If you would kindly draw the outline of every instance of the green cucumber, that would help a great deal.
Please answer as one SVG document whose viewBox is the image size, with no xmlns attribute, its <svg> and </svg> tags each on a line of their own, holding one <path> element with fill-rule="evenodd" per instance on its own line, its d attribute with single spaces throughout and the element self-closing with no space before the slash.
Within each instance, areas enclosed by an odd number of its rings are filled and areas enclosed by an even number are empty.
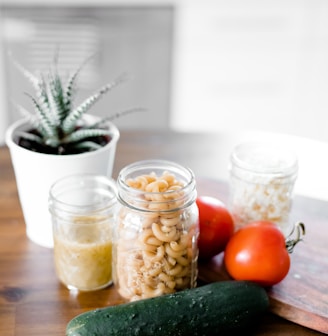
<svg viewBox="0 0 328 336">
<path fill-rule="evenodd" d="M 231 334 L 239 330 L 241 331 L 257 322 L 260 315 L 269 308 L 269 300 L 265 289 L 251 282 L 245 281 L 232 281 L 228 280 L 209 284 L 193 289 L 189 289 L 175 293 L 114 306 L 97 309 L 83 313 L 73 318 L 67 325 L 66 336 L 115 336 L 146 335 L 165 336 L 216 335 Z"/>
</svg>

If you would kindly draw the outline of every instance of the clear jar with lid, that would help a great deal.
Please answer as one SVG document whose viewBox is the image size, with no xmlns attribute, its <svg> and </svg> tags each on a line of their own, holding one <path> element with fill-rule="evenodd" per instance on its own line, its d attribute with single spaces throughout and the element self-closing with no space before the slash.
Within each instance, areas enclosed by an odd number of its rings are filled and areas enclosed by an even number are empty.
<svg viewBox="0 0 328 336">
<path fill-rule="evenodd" d="M 113 259 L 113 281 L 121 296 L 129 301 L 152 297 L 174 292 L 196 286 L 198 250 L 197 241 L 199 232 L 198 219 L 198 209 L 195 201 L 197 196 L 195 178 L 192 171 L 173 162 L 161 160 L 147 160 L 134 163 L 122 169 L 117 179 L 118 199 L 121 204 L 118 214 L 114 232 Z"/>
<path fill-rule="evenodd" d="M 296 155 L 285 146 L 266 142 L 246 142 L 235 147 L 231 155 L 230 174 L 230 205 L 231 211 L 234 217 L 235 223 L 237 229 L 250 221 L 267 220 L 275 222 L 280 228 L 286 237 L 289 235 L 293 227 L 290 222 L 289 216 L 292 205 L 293 191 L 298 172 L 298 161 Z"/>
<path fill-rule="evenodd" d="M 100 175 L 78 174 L 61 178 L 51 187 L 49 197 L 49 205 L 53 226 L 54 248 L 54 258 L 56 273 L 60 281 L 69 289 L 84 291 L 91 291 L 103 288 L 112 283 L 112 232 L 117 208 L 116 185 L 114 180 Z"/>
</svg>

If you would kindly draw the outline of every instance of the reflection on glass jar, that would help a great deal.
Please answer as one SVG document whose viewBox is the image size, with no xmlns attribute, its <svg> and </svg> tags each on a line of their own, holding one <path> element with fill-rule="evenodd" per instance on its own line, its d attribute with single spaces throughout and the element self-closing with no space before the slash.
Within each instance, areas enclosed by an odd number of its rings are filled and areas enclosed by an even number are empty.
<svg viewBox="0 0 328 336">
<path fill-rule="evenodd" d="M 260 143 L 253 142 L 240 144 L 233 151 L 231 155 L 230 176 L 230 205 L 237 229 L 249 222 L 260 220 L 267 220 L 275 222 L 280 228 L 287 237 L 292 228 L 289 218 L 292 202 L 294 185 L 297 177 L 298 167 L 298 162 L 295 154 L 283 147 L 270 143 Z"/>
<path fill-rule="evenodd" d="M 113 277 L 115 283 L 121 296 L 130 301 L 157 296 L 196 286 L 198 249 L 197 242 L 199 232 L 198 221 L 198 209 L 195 202 L 196 196 L 196 187 L 193 172 L 172 162 L 154 160 L 137 162 L 124 168 L 120 173 L 118 179 L 118 198 L 121 204 L 115 228 L 113 255 L 114 264 Z"/>
<path fill-rule="evenodd" d="M 89 291 L 107 287 L 112 281 L 112 230 L 117 202 L 115 185 L 114 181 L 102 176 L 84 175 L 74 175 L 60 180 L 53 185 L 50 191 L 49 208 L 52 215 L 54 243 L 54 256 L 56 272 L 61 282 L 70 289 L 77 289 L 83 291 Z"/>
</svg>

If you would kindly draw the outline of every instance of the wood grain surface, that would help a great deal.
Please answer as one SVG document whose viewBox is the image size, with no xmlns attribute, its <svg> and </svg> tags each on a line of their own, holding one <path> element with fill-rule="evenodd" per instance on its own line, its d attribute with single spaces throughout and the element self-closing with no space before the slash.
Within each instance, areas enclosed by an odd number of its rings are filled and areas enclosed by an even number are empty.
<svg viewBox="0 0 328 336">
<path fill-rule="evenodd" d="M 53 251 L 33 243 L 26 237 L 24 221 L 18 197 L 14 174 L 7 147 L 0 147 L 0 336 L 64 336 L 68 321 L 78 314 L 95 308 L 119 304 L 123 301 L 113 286 L 96 292 L 85 293 L 68 291 L 56 278 L 53 261 Z M 213 172 L 220 161 L 217 155 L 218 145 L 226 140 L 217 135 L 187 134 L 162 131 L 128 131 L 122 132 L 115 163 L 114 176 L 127 164 L 141 159 L 156 158 L 169 159 L 191 167 L 198 177 L 208 176 L 209 166 Z M 305 257 L 302 268 L 298 268 L 290 273 L 300 275 L 294 279 L 295 290 L 308 297 L 302 299 L 313 307 L 313 312 L 308 315 L 308 306 L 306 313 L 311 322 L 327 304 L 327 268 L 316 271 L 317 260 L 324 260 L 327 267 L 327 247 L 321 244 L 323 240 L 327 242 L 327 226 L 325 222 L 328 210 L 327 203 L 303 198 L 296 198 L 296 208 L 301 210 L 302 218 L 308 226 L 308 235 L 303 245 L 296 248 L 294 258 L 294 266 Z M 280 308 L 276 303 L 276 311 L 266 313 L 250 333 L 255 336 L 316 336 L 322 333 L 293 322 L 277 315 L 286 316 L 290 308 L 284 302 Z M 199 193 L 206 192 L 224 198 L 227 194 L 227 184 L 206 178 L 198 178 Z M 209 276 L 203 269 L 217 276 L 216 270 L 200 264 L 201 277 Z M 281 302 L 279 295 L 285 296 L 285 286 L 278 286 L 273 294 Z M 318 285 L 323 295 L 318 299 L 315 294 Z M 316 281 L 316 274 L 320 273 L 321 282 Z M 318 238 L 318 244 L 313 244 L 312 240 Z M 293 302 L 290 313 L 295 312 Z M 312 287 L 310 292 L 304 289 Z M 281 314 L 282 309 L 285 313 Z"/>
<path fill-rule="evenodd" d="M 296 196 L 294 200 L 292 215 L 292 220 L 305 222 L 306 228 L 306 234 L 301 242 L 296 246 L 294 251 L 291 255 L 291 268 L 286 278 L 278 284 L 268 289 L 268 293 L 271 300 L 271 311 L 276 314 L 291 321 L 324 333 L 328 335 L 328 207 L 326 202 Z M 217 281 L 229 278 L 224 268 L 222 261 L 223 254 L 219 254 L 206 264 L 200 264 L 200 278 L 207 282 Z M 227 202 L 228 188 L 222 182 L 206 179 L 200 179 L 198 182 L 198 189 L 199 193 L 212 195 L 219 197 Z"/>
</svg>

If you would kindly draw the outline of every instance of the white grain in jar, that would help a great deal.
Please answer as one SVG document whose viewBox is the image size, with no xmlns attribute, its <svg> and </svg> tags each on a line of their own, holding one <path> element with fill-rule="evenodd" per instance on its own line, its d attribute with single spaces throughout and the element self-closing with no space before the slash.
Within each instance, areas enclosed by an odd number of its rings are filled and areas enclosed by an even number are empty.
<svg viewBox="0 0 328 336">
<path fill-rule="evenodd" d="M 289 221 L 289 217 L 292 204 L 294 185 L 297 177 L 298 169 L 298 161 L 296 155 L 285 146 L 283 147 L 276 144 L 264 142 L 251 142 L 241 144 L 235 147 L 231 155 L 230 174 L 230 206 L 235 222 L 237 229 L 249 222 L 260 220 L 267 220 L 275 222 L 287 237 L 290 232 L 292 227 Z"/>
</svg>

